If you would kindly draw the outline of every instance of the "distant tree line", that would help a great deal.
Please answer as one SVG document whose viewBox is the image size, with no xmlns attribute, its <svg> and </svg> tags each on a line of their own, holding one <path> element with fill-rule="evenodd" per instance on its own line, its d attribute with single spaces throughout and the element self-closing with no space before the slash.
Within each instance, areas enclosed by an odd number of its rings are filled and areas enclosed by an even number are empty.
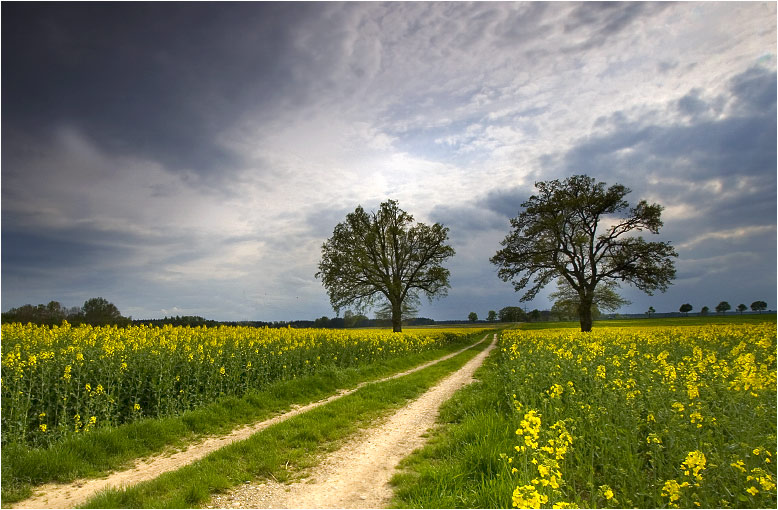
<svg viewBox="0 0 778 510">
<path fill-rule="evenodd" d="M 11 322 L 30 323 L 49 326 L 58 325 L 65 321 L 73 325 L 86 324 L 97 326 L 109 325 L 126 326 L 132 322 L 131 317 L 123 317 L 115 305 L 100 297 L 88 299 L 82 307 L 63 307 L 58 301 L 50 301 L 47 305 L 41 304 L 35 306 L 28 304 L 16 308 L 12 308 L 6 312 L 2 313 L 2 323 Z"/>
</svg>

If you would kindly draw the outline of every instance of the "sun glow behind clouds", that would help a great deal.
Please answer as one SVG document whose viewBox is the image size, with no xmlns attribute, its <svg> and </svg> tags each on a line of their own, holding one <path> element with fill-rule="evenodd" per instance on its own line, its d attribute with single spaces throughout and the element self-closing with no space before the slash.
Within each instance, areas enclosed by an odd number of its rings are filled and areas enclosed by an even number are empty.
<svg viewBox="0 0 778 510">
<path fill-rule="evenodd" d="M 139 316 L 156 316 L 160 309 L 196 309 L 214 319 L 290 319 L 332 315 L 322 284 L 313 278 L 322 242 L 357 204 L 371 209 L 391 197 L 420 221 L 440 221 L 451 227 L 463 263 L 452 261 L 452 281 L 482 297 L 478 315 L 515 303 L 519 296 L 497 279 L 488 261 L 535 181 L 582 173 L 635 190 L 629 197 L 663 204 L 666 239 L 692 247 L 706 246 L 711 257 L 726 253 L 732 240 L 774 235 L 774 216 L 766 220 L 764 209 L 775 205 L 774 95 L 775 4 L 769 3 L 624 4 L 510 3 L 390 3 L 302 4 L 244 3 L 228 8 L 214 4 L 165 5 L 183 21 L 175 28 L 155 26 L 143 4 L 118 6 L 112 17 L 64 4 L 56 9 L 4 5 L 7 48 L 3 133 L 3 294 L 9 306 L 55 299 L 82 284 L 83 301 L 96 291 Z M 50 245 L 14 243 L 32 231 L 64 251 L 63 238 L 80 247 L 78 256 L 62 257 L 73 279 L 61 282 L 54 271 L 33 264 Z M 448 300 L 422 305 L 421 314 L 440 319 L 466 317 L 471 307 L 466 295 L 453 288 Z M 77 261 L 98 246 L 112 255 L 88 267 Z M 142 281 L 160 304 L 152 306 L 126 281 Z M 50 26 L 69 37 L 70 44 L 51 49 Z M 767 261 L 775 259 L 775 246 L 753 248 Z M 34 108 L 30 98 L 63 98 Z M 32 73 L 29 61 L 40 62 L 47 76 Z M 105 27 L 85 40 L 83 34 L 92 26 Z M 767 284 L 775 284 L 775 268 L 767 268 Z M 47 278 L 34 282 L 29 275 L 43 272 Z M 548 308 L 545 299 L 528 306 Z"/>
</svg>

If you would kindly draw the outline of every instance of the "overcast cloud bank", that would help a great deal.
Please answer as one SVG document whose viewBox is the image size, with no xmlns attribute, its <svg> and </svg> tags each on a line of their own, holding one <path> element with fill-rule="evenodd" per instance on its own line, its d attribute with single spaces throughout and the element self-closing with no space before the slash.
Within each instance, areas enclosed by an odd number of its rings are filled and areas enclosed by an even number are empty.
<svg viewBox="0 0 778 510">
<path fill-rule="evenodd" d="M 322 243 L 357 204 L 370 209 L 390 197 L 421 221 L 447 224 L 457 254 L 450 262 L 452 288 L 446 299 L 423 304 L 420 315 L 444 320 L 518 304 L 518 296 L 489 263 L 535 182 L 584 172 L 609 184 L 619 182 L 632 189 L 631 201 L 643 198 L 665 205 L 662 238 L 678 248 L 678 279 L 667 293 L 651 297 L 626 287 L 623 295 L 633 302 L 623 312 L 674 311 L 684 302 L 713 308 L 720 300 L 749 304 L 759 298 L 776 307 L 776 10 L 775 3 L 429 3 L 43 4 L 3 4 L 2 244 L 2 309 L 55 299 L 70 307 L 101 295 L 137 319 L 186 314 L 224 320 L 282 320 L 334 315 L 316 273 Z M 548 309 L 547 291 L 527 306 Z"/>
</svg>

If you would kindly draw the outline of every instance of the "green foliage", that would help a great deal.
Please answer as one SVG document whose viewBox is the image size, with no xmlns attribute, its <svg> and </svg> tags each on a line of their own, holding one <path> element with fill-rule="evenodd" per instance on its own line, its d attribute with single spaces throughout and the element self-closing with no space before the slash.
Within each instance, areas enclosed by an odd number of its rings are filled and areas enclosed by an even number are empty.
<svg viewBox="0 0 778 510">
<path fill-rule="evenodd" d="M 500 322 L 523 322 L 528 320 L 527 316 L 523 309 L 519 307 L 512 306 L 508 306 L 501 309 L 498 314 Z"/>
<path fill-rule="evenodd" d="M 131 319 L 122 316 L 116 306 L 101 297 L 88 299 L 82 307 L 74 307 L 70 308 L 64 307 L 57 301 L 50 301 L 47 305 L 41 304 L 35 306 L 27 304 L 17 308 L 13 308 L 2 314 L 2 323 L 18 322 L 24 324 L 28 323 L 51 326 L 59 325 L 66 320 L 71 324 L 77 325 L 84 323 L 97 326 L 102 325 L 112 325 L 123 326 L 130 323 Z"/>
<path fill-rule="evenodd" d="M 756 301 L 751 304 L 751 309 L 752 311 L 756 311 L 760 313 L 765 310 L 767 309 L 767 303 L 764 301 L 759 300 L 761 301 Z"/>
<path fill-rule="evenodd" d="M 731 309 L 731 305 L 726 301 L 721 301 L 716 307 L 715 309 L 717 313 L 719 313 L 723 314 L 727 311 Z"/>
<path fill-rule="evenodd" d="M 662 224 L 660 219 L 662 207 L 642 200 L 632 208 L 623 198 L 631 191 L 618 183 L 605 189 L 605 184 L 583 175 L 575 175 L 563 181 L 556 180 L 534 183 L 539 192 L 520 205 L 523 209 L 516 218 L 511 219 L 512 230 L 501 243 L 503 247 L 490 261 L 499 267 L 498 274 L 501 279 L 512 282 L 516 291 L 524 291 L 521 301 L 531 301 L 542 288 L 562 276 L 579 295 L 581 324 L 582 331 L 591 330 L 590 306 L 597 285 L 606 281 L 626 281 L 649 295 L 658 290 L 664 292 L 675 276 L 673 257 L 678 257 L 669 242 L 648 242 L 632 233 L 644 230 L 657 234 Z M 617 217 L 602 233 L 600 222 Z"/>
<path fill-rule="evenodd" d="M 693 308 L 694 307 L 690 304 L 686 303 L 680 306 L 679 311 L 688 315 L 688 312 L 692 310 Z"/>
<path fill-rule="evenodd" d="M 380 205 L 378 212 L 368 213 L 360 206 L 341 223 L 336 226 L 331 237 L 322 245 L 322 257 L 316 277 L 321 278 L 336 314 L 342 308 L 354 306 L 358 311 L 382 302 L 390 307 L 394 331 L 401 331 L 403 304 L 416 301 L 420 292 L 429 298 L 445 296 L 449 287 L 449 271 L 441 265 L 456 253 L 448 243 L 448 228 L 436 223 L 431 226 L 421 223 L 415 223 L 411 215 L 399 208 L 396 201 L 390 200 Z"/>
<path fill-rule="evenodd" d="M 468 315 L 468 320 L 471 322 L 475 322 L 478 320 L 478 316 L 476 312 L 470 312 Z"/>
</svg>

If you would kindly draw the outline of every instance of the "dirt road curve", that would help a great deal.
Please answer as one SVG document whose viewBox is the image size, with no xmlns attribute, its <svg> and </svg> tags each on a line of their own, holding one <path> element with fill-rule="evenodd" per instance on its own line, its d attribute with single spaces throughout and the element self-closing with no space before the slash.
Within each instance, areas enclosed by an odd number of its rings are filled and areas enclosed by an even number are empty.
<svg viewBox="0 0 778 510">
<path fill-rule="evenodd" d="M 392 491 L 388 483 L 399 461 L 425 443 L 424 434 L 435 425 L 440 405 L 452 396 L 454 392 L 471 382 L 475 371 L 494 347 L 496 342 L 496 334 L 491 344 L 463 367 L 393 415 L 385 422 L 379 426 L 368 430 L 325 458 L 309 479 L 289 485 L 272 482 L 242 485 L 229 494 L 214 497 L 207 508 L 384 508 L 390 503 Z"/>
<path fill-rule="evenodd" d="M 343 390 L 329 398 L 302 406 L 295 407 L 288 412 L 267 420 L 237 429 L 225 436 L 213 437 L 192 445 L 185 450 L 168 455 L 155 456 L 139 462 L 131 469 L 113 473 L 102 479 L 80 480 L 67 484 L 46 484 L 36 488 L 32 497 L 12 505 L 11 508 L 72 508 L 85 502 L 97 492 L 109 487 L 125 487 L 155 478 L 163 473 L 177 469 L 196 461 L 212 452 L 233 442 L 245 439 L 257 432 L 282 421 L 352 393 L 368 383 L 362 383 L 353 389 Z M 452 357 L 469 348 L 464 349 L 376 382 L 380 382 L 406 375 Z"/>
</svg>

